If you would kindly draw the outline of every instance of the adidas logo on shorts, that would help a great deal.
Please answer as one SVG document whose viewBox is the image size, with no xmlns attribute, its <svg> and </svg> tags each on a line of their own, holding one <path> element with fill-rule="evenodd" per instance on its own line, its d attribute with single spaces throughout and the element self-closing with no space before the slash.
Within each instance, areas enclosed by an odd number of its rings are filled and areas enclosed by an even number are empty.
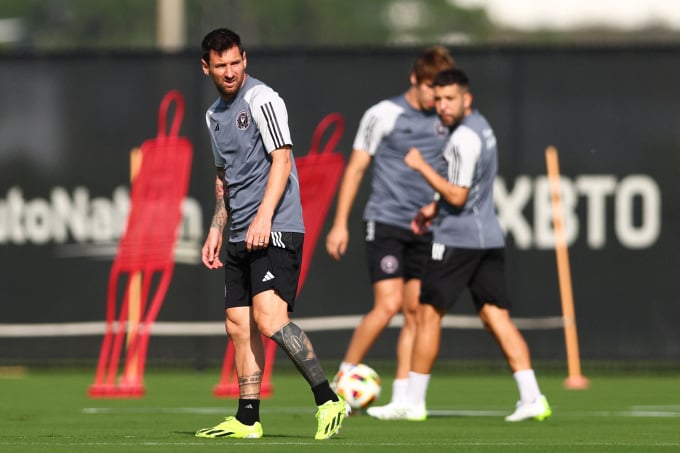
<svg viewBox="0 0 680 453">
<path fill-rule="evenodd" d="M 273 279 L 276 277 L 269 271 L 267 271 L 267 272 L 264 277 L 263 276 L 262 282 L 265 282 Z"/>
</svg>

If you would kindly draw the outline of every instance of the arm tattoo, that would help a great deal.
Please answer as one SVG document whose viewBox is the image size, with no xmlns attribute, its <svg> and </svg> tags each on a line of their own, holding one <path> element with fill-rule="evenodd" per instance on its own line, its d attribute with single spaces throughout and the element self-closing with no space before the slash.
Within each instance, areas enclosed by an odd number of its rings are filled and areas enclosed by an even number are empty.
<svg viewBox="0 0 680 453">
<path fill-rule="evenodd" d="M 227 222 L 228 216 L 225 202 L 224 179 L 224 169 L 218 169 L 215 187 L 216 201 L 214 214 L 211 225 L 211 228 L 215 228 L 222 231 Z"/>
<path fill-rule="evenodd" d="M 227 222 L 227 212 L 224 200 L 223 198 L 216 199 L 215 212 L 212 221 L 211 228 L 216 228 L 222 231 Z"/>
</svg>

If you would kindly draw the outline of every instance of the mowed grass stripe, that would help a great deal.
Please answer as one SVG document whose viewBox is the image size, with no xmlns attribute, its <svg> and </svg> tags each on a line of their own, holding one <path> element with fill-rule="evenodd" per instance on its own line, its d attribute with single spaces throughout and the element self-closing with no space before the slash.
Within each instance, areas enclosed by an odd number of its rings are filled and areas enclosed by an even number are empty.
<svg viewBox="0 0 680 453">
<path fill-rule="evenodd" d="M 228 409 L 211 407 L 199 408 L 126 408 L 88 407 L 81 410 L 86 414 L 151 414 L 157 413 L 168 414 L 215 414 L 220 415 L 227 414 Z M 556 417 L 578 417 L 680 417 L 680 411 L 672 410 L 664 410 L 662 406 L 654 410 L 634 408 L 624 411 L 560 411 L 559 408 L 553 407 Z M 433 409 L 428 411 L 428 417 L 504 417 L 509 412 L 501 410 L 449 409 Z M 261 409 L 260 413 L 264 415 L 269 414 L 309 414 L 316 411 L 308 407 L 293 407 L 287 408 Z M 358 414 L 351 417 L 369 417 L 363 414 Z"/>
<path fill-rule="evenodd" d="M 539 376 L 540 386 L 551 402 L 555 415 L 546 422 L 506 423 L 503 419 L 514 407 L 517 391 L 510 374 L 487 374 L 460 376 L 451 373 L 435 372 L 428 394 L 432 415 L 426 422 L 382 421 L 363 415 L 348 417 L 339 436 L 327 442 L 313 441 L 316 425 L 313 398 L 306 382 L 293 371 L 274 369 L 274 396 L 261 402 L 264 438 L 251 440 L 194 438 L 195 430 L 217 424 L 224 416 L 234 414 L 237 404 L 235 400 L 214 398 L 211 391 L 219 377 L 219 370 L 148 370 L 146 378 L 146 395 L 139 399 L 89 399 L 86 392 L 95 368 L 86 371 L 70 370 L 42 371 L 30 369 L 23 379 L 3 380 L 0 386 L 0 451 L 25 453 L 44 452 L 145 452 L 222 451 L 232 448 L 250 453 L 279 451 L 310 452 L 320 450 L 370 452 L 430 452 L 435 451 L 478 452 L 597 452 L 680 451 L 678 376 L 589 376 L 592 388 L 581 391 L 565 390 L 562 386 L 563 376 Z M 390 396 L 391 370 L 378 370 L 383 375 L 384 389 L 378 404 L 386 403 Z"/>
<path fill-rule="evenodd" d="M 169 441 L 163 442 L 72 442 L 0 442 L 0 446 L 42 446 L 46 447 L 59 446 L 110 446 L 129 447 L 146 446 L 150 447 L 165 446 L 190 446 L 203 447 L 210 443 L 221 442 L 221 446 L 238 447 L 252 447 L 258 444 L 265 444 L 271 446 L 306 446 L 310 445 L 323 446 L 328 445 L 328 443 L 311 440 L 307 442 L 293 441 L 286 442 L 261 439 L 245 440 L 229 439 L 211 440 L 197 442 L 173 442 Z M 553 442 L 542 443 L 490 441 L 462 442 L 431 442 L 425 441 L 415 444 L 422 447 L 430 447 L 434 448 L 460 446 L 488 446 L 492 447 L 505 446 L 528 447 L 557 447 L 562 446 L 566 444 Z M 680 443 L 660 442 L 577 442 L 572 445 L 585 447 L 679 447 Z M 413 447 L 414 442 L 342 442 L 331 439 L 330 443 L 342 443 L 342 447 L 372 447 L 376 446 L 385 447 Z"/>
</svg>

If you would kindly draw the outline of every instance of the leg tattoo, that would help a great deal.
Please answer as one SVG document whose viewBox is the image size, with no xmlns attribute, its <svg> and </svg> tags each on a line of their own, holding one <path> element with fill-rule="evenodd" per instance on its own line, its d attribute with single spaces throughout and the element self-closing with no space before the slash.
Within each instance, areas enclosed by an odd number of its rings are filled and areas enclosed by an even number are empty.
<svg viewBox="0 0 680 453">
<path fill-rule="evenodd" d="M 243 376 L 238 378 L 239 387 L 240 399 L 260 399 L 260 391 L 263 374 L 261 371 L 251 375 Z"/>
<path fill-rule="evenodd" d="M 315 354 L 311 343 L 305 333 L 293 322 L 289 322 L 278 331 L 273 334 L 271 338 L 282 348 L 295 365 L 300 372 L 311 386 L 314 387 L 327 380 L 318 359 Z"/>
</svg>

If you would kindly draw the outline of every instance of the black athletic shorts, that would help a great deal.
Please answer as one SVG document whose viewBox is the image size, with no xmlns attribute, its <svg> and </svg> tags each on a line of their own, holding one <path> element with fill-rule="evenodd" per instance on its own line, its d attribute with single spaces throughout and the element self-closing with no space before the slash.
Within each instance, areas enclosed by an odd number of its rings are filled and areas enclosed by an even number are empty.
<svg viewBox="0 0 680 453">
<path fill-rule="evenodd" d="M 433 242 L 431 255 L 426 264 L 421 286 L 420 303 L 429 304 L 443 310 L 449 310 L 454 304 L 465 288 L 469 288 L 476 310 L 479 311 L 486 302 L 509 310 L 510 304 L 507 293 L 504 258 L 504 249 L 469 249 L 449 247 Z"/>
<path fill-rule="evenodd" d="M 252 305 L 252 296 L 267 290 L 274 289 L 277 293 L 288 305 L 288 312 L 293 311 L 297 292 L 301 267 L 304 237 L 304 233 L 278 232 L 270 233 L 269 247 L 248 252 L 245 241 L 234 243 L 228 242 L 226 246 L 225 273 L 225 308 L 248 306 Z"/>
<path fill-rule="evenodd" d="M 421 279 L 424 265 L 430 254 L 431 234 L 417 235 L 410 230 L 375 222 L 369 220 L 366 224 L 366 235 L 365 240 L 369 272 L 372 283 L 382 280 L 393 278 L 403 278 L 407 280 L 414 278 Z"/>
</svg>

